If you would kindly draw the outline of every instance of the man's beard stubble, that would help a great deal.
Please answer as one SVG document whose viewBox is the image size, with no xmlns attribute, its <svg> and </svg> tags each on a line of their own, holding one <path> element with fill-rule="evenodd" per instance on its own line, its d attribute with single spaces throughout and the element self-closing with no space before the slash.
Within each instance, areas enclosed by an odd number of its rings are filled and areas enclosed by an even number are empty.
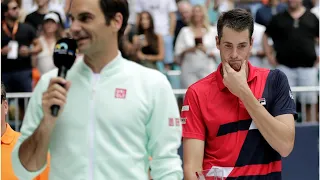
<svg viewBox="0 0 320 180">
<path fill-rule="evenodd" d="M 14 16 L 10 16 L 7 18 L 11 21 L 17 21 L 19 18 L 19 16 L 15 17 Z"/>
</svg>

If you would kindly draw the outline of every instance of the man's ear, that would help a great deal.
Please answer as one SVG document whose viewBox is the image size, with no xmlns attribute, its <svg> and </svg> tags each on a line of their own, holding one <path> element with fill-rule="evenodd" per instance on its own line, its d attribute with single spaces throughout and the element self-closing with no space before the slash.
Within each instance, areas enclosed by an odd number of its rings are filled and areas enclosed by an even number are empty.
<svg viewBox="0 0 320 180">
<path fill-rule="evenodd" d="M 5 114 L 6 116 L 8 113 L 8 109 L 9 109 L 8 105 L 8 101 L 7 100 L 3 100 L 2 105 L 3 103 Z"/>
<path fill-rule="evenodd" d="M 255 38 L 251 37 L 250 44 L 250 52 L 253 46 L 254 39 Z"/>
<path fill-rule="evenodd" d="M 121 28 L 123 23 L 123 18 L 122 14 L 118 12 L 119 13 L 116 13 L 114 17 L 113 17 L 111 21 L 111 25 L 114 31 L 114 32 L 118 32 Z"/>
<path fill-rule="evenodd" d="M 214 37 L 216 38 L 216 46 L 219 51 L 220 49 L 220 41 L 218 36 Z"/>
</svg>

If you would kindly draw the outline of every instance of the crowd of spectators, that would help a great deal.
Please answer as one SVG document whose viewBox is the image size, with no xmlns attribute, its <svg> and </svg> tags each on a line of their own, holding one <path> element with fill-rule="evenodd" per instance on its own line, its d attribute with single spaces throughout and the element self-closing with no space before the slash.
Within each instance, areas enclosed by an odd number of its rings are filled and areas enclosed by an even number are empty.
<svg viewBox="0 0 320 180">
<path fill-rule="evenodd" d="M 170 70 L 181 70 L 181 75 L 177 77 L 168 77 L 174 88 L 187 88 L 193 83 L 215 71 L 220 61 L 219 51 L 216 47 L 215 37 L 217 33 L 216 23 L 219 15 L 225 11 L 235 8 L 243 8 L 251 12 L 255 20 L 253 36 L 254 40 L 250 62 L 256 66 L 268 68 L 279 68 L 287 74 L 291 86 L 316 86 L 319 69 L 317 68 L 318 58 L 319 9 L 317 0 L 304 0 L 302 7 L 294 12 L 289 12 L 288 9 L 297 9 L 296 4 L 303 0 L 262 0 L 128 0 L 130 15 L 125 34 L 119 43 L 119 47 L 124 57 L 150 68 L 156 69 L 164 73 Z M 52 57 L 54 46 L 59 38 L 69 36 L 68 29 L 71 23 L 68 17 L 69 6 L 72 0 L 2 0 L 1 66 L 2 80 L 6 86 L 8 92 L 31 92 L 41 75 L 55 68 Z M 304 93 L 299 100 L 310 105 L 318 103 L 316 93 Z M 295 26 L 289 26 L 292 20 Z"/>
</svg>

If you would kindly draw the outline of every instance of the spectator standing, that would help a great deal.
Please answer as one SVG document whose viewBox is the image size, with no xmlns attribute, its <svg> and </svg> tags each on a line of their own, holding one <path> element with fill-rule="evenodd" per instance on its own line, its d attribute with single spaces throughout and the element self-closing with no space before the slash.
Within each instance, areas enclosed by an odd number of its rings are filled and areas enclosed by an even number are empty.
<svg viewBox="0 0 320 180">
<path fill-rule="evenodd" d="M 215 53 L 217 52 L 215 40 L 216 32 L 213 27 L 209 25 L 206 9 L 203 6 L 197 5 L 193 7 L 193 12 L 189 26 L 182 28 L 178 36 L 175 47 L 175 55 L 180 58 L 181 68 L 181 84 L 182 88 L 188 88 L 192 84 L 214 71 L 216 67 L 215 57 Z"/>
<path fill-rule="evenodd" d="M 161 35 L 155 33 L 154 28 L 154 24 L 153 19 L 150 13 L 146 12 L 142 12 L 139 17 L 140 17 L 139 23 L 138 26 L 138 35 L 133 36 L 133 45 L 136 47 L 137 51 L 137 61 L 144 66 L 147 67 L 154 69 L 158 69 L 157 66 L 157 61 L 163 61 L 164 55 L 164 44 Z"/>
<path fill-rule="evenodd" d="M 315 40 L 319 38 L 319 21 L 317 17 L 303 6 L 302 0 L 290 0 L 288 3 L 288 10 L 273 17 L 270 23 L 267 27 L 264 38 L 264 43 L 265 51 L 271 65 L 275 66 L 286 74 L 288 78 L 290 86 L 317 86 L 317 67 L 318 60 L 315 49 Z M 317 104 L 317 96 L 316 92 L 304 92 L 299 94 L 300 103 L 307 104 L 306 115 L 307 121 L 311 121 L 311 105 Z M 271 37 L 274 43 L 275 56 L 267 42 L 268 37 Z"/>
<path fill-rule="evenodd" d="M 64 15 L 68 12 L 70 8 L 71 0 L 49 0 L 49 8 L 50 10 L 60 12 L 58 13 L 62 16 L 63 20 L 65 20 L 63 16 Z M 38 0 L 22 0 L 22 8 L 29 14 L 37 10 L 38 8 L 38 6 L 36 2 Z"/>
<path fill-rule="evenodd" d="M 43 24 L 44 17 L 49 11 L 49 0 L 35 0 L 35 1 L 37 5 L 38 9 L 30 14 L 27 15 L 25 21 L 25 23 L 27 23 L 34 27 L 36 30 L 38 35 L 40 33 L 42 24 Z"/>
<path fill-rule="evenodd" d="M 15 0 L 4 0 L 3 5 L 3 10 L 5 19 L 2 23 L 1 36 L 1 66 L 2 80 L 7 86 L 9 92 L 32 92 L 32 71 L 31 56 L 36 56 L 42 49 L 40 43 L 36 37 L 36 33 L 34 28 L 28 24 L 18 22 L 20 8 Z M 21 100 L 20 109 L 20 119 L 24 118 L 23 117 L 23 103 Z"/>
<path fill-rule="evenodd" d="M 190 21 L 192 14 L 192 5 L 186 0 L 181 0 L 183 1 L 179 1 L 177 5 L 178 5 L 178 12 L 180 16 L 180 17 L 177 21 L 174 36 L 174 45 L 176 41 L 176 39 L 181 29 L 186 26 L 190 23 Z"/>
<path fill-rule="evenodd" d="M 64 7 L 61 3 L 66 3 L 70 1 L 71 0 L 67 0 L 60 3 L 57 2 L 52 0 L 35 0 L 36 3 L 34 7 L 36 10 L 26 16 L 25 22 L 31 24 L 37 31 L 37 35 L 40 31 L 41 33 L 41 26 L 43 23 L 44 16 L 51 11 L 54 11 L 59 13 L 62 20 L 62 24 L 64 23 L 66 18 L 65 16 Z"/>
<path fill-rule="evenodd" d="M 268 25 L 271 20 L 272 16 L 273 16 L 279 13 L 284 12 L 287 8 L 286 4 L 279 2 L 279 0 L 269 0 L 266 5 L 264 5 L 259 9 L 258 10 L 256 14 L 256 18 L 255 21 L 259 24 L 266 26 Z"/>
<path fill-rule="evenodd" d="M 63 28 L 61 22 L 61 18 L 58 13 L 53 12 L 49 12 L 51 13 L 46 14 L 44 18 L 43 26 L 41 36 L 40 34 L 39 40 L 42 46 L 43 51 L 39 53 L 37 57 L 37 67 L 41 74 L 41 75 L 55 68 L 55 66 L 53 60 L 53 53 L 54 47 L 58 39 L 59 40 L 63 35 Z"/>
<path fill-rule="evenodd" d="M 170 65 L 171 65 L 174 61 L 173 48 L 174 33 L 176 26 L 176 19 L 177 5 L 175 1 L 176 0 L 136 0 L 136 12 L 140 14 L 141 12 L 145 11 L 150 12 L 154 20 L 155 32 L 163 37 L 165 48 L 164 65 L 165 63 L 169 69 Z M 139 25 L 139 22 L 135 23 Z M 136 19 L 139 20 L 139 18 Z"/>
</svg>

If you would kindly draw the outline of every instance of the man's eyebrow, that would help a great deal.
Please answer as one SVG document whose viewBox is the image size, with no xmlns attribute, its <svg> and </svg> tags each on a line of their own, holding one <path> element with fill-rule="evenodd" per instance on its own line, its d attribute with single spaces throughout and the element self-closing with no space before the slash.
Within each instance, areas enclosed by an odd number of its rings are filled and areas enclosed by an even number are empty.
<svg viewBox="0 0 320 180">
<path fill-rule="evenodd" d="M 91 16 L 93 16 L 93 14 L 89 12 L 82 12 L 78 14 L 78 17 Z"/>
<path fill-rule="evenodd" d="M 93 14 L 89 12 L 82 12 L 78 14 L 78 18 L 80 18 L 88 16 L 93 16 Z M 68 17 L 72 19 L 74 19 L 74 16 L 72 14 L 68 14 Z"/>
</svg>

